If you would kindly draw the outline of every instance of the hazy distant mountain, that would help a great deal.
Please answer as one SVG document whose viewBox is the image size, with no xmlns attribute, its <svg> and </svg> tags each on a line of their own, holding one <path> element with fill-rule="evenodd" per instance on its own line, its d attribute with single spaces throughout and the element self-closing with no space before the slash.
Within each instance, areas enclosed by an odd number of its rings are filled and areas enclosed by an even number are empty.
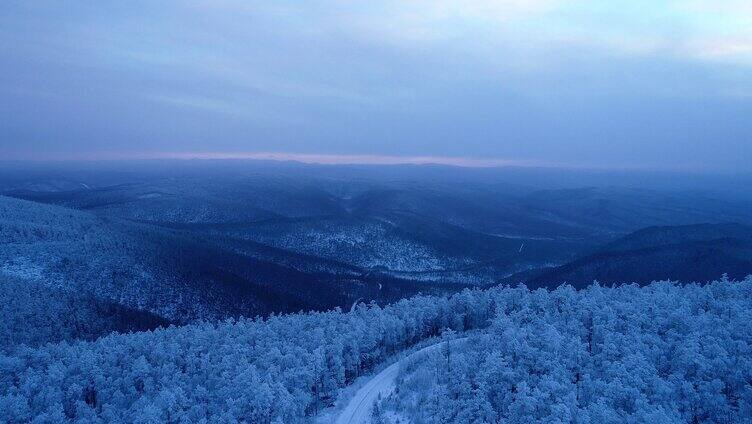
<svg viewBox="0 0 752 424">
<path fill-rule="evenodd" d="M 42 293 L 61 301 L 43 303 L 39 310 L 60 312 L 75 305 L 79 318 L 42 337 L 51 340 L 94 336 L 102 331 L 148 328 L 160 322 L 180 322 L 350 306 L 356 299 L 385 303 L 420 292 L 433 293 L 511 281 L 558 285 L 562 280 L 582 285 L 592 281 L 711 280 L 726 272 L 734 278 L 750 271 L 747 226 L 704 226 L 652 229 L 626 235 L 647 226 L 733 221 L 752 225 L 752 209 L 742 200 L 695 193 L 605 187 L 540 189 L 496 181 L 490 171 L 466 174 L 443 168 L 400 169 L 364 168 L 312 168 L 275 165 L 252 172 L 233 163 L 183 171 L 119 173 L 80 172 L 74 175 L 37 175 L 24 179 L 21 170 L 10 180 L 0 178 L 0 190 L 10 197 L 0 197 L 0 276 L 8 279 L 6 295 L 13 302 L 16 284 L 28 284 L 25 300 Z M 134 326 L 123 325 L 122 317 L 129 317 Z"/>
<path fill-rule="evenodd" d="M 565 282 L 581 288 L 595 281 L 605 284 L 631 282 L 643 284 L 660 280 L 670 280 L 684 282 L 701 282 L 714 280 L 726 273 L 730 279 L 742 279 L 752 273 L 752 227 L 738 224 L 701 224 L 684 226 L 652 227 L 635 232 L 610 243 L 591 254 L 564 265 L 540 272 L 514 276 L 510 280 L 523 280 L 535 286 L 554 286 Z"/>
<path fill-rule="evenodd" d="M 523 204 L 529 214 L 547 217 L 551 221 L 578 229 L 582 233 L 596 235 L 600 234 L 609 236 L 620 235 L 650 226 L 670 226 L 709 223 L 738 222 L 752 224 L 752 204 L 740 201 L 720 200 L 712 195 L 689 192 L 672 192 L 616 187 L 590 187 L 575 189 L 543 190 L 532 192 L 524 198 Z"/>
<path fill-rule="evenodd" d="M 733 221 L 752 224 L 752 211 L 744 201 L 720 200 L 705 194 L 608 187 L 539 190 L 492 180 L 440 180 L 437 176 L 394 179 L 393 175 L 381 176 L 371 168 L 363 168 L 361 177 L 348 179 L 334 172 L 357 174 L 356 170 L 314 168 L 309 175 L 302 174 L 307 168 L 290 168 L 289 175 L 264 168 L 257 173 L 241 172 L 228 163 L 232 171 L 225 172 L 218 166 L 173 175 L 141 174 L 134 182 L 61 191 L 11 190 L 11 196 L 78 209 L 112 220 L 151 224 L 172 230 L 172 234 L 219 245 L 243 242 L 278 249 L 272 263 L 290 262 L 281 258 L 303 256 L 328 263 L 334 262 L 357 269 L 361 273 L 374 271 L 406 279 L 487 285 L 521 271 L 564 264 L 593 247 L 647 226 Z"/>
<path fill-rule="evenodd" d="M 95 212 L 98 214 L 138 221 L 156 223 L 232 223 L 257 221 L 283 216 L 291 217 L 330 214 L 339 212 L 341 207 L 330 194 L 318 187 L 308 184 L 303 180 L 273 177 L 259 177 L 246 179 L 186 177 L 159 179 L 145 183 L 132 183 L 96 188 L 49 192 L 45 191 L 16 190 L 6 193 L 15 197 Z"/>
<path fill-rule="evenodd" d="M 462 188 L 446 186 L 433 187 L 415 183 L 377 181 L 349 183 L 339 180 L 260 176 L 240 178 L 194 178 L 162 179 L 147 183 L 127 184 L 110 187 L 62 192 L 13 191 L 12 196 L 88 211 L 98 216 L 158 225 L 205 238 L 251 241 L 287 251 L 294 255 L 305 255 L 369 270 L 377 269 L 382 272 L 419 273 L 401 277 L 464 283 L 468 277 L 474 282 L 492 283 L 501 276 L 533 267 L 565 262 L 584 246 L 592 245 L 588 240 L 563 238 L 573 234 L 569 229 L 528 214 L 515 205 L 514 199 L 483 187 Z M 450 275 L 450 271 L 478 268 L 476 274 Z M 426 275 L 439 271 L 442 275 Z"/>
</svg>

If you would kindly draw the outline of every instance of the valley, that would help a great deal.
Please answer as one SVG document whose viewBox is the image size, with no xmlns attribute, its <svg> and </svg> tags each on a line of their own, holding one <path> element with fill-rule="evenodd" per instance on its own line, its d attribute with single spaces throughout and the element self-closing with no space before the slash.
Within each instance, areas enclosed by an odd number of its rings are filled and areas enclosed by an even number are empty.
<svg viewBox="0 0 752 424">
<path fill-rule="evenodd" d="M 672 279 L 686 282 L 715 280 L 725 273 L 734 280 L 746 277 L 752 258 L 748 224 L 752 223 L 752 208 L 746 209 L 744 201 L 683 192 L 610 187 L 543 189 L 504 182 L 504 178 L 469 172 L 461 183 L 439 179 L 432 168 L 390 169 L 386 179 L 378 168 L 361 168 L 356 179 L 349 168 L 247 164 L 228 171 L 187 164 L 141 169 L 136 179 L 133 172 L 100 170 L 83 175 L 67 172 L 0 181 L 0 273 L 15 282 L 27 281 L 39 290 L 85 297 L 87 305 L 108 304 L 141 317 L 147 328 L 166 323 L 183 324 L 200 321 L 348 307 L 356 300 L 384 304 L 419 293 L 432 294 L 452 293 L 467 287 L 488 287 L 499 284 L 554 288 L 564 282 L 583 288 L 596 280 L 604 284 Z M 89 330 L 61 329 L 49 340 L 99 337 L 113 328 L 111 314 Z M 93 324 L 101 319 L 88 316 Z"/>
</svg>

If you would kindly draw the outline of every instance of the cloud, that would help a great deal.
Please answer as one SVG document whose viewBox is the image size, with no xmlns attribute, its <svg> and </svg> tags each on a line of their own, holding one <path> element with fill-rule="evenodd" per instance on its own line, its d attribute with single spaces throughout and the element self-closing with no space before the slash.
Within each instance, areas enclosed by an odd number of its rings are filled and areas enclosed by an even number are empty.
<svg viewBox="0 0 752 424">
<path fill-rule="evenodd" d="M 354 13 L 361 16 L 352 21 L 354 27 L 366 29 L 385 38 L 399 42 L 432 43 L 460 38 L 482 31 L 496 32 L 509 22 L 550 12 L 560 3 L 556 0 L 471 0 L 467 1 L 455 0 L 419 0 L 410 2 L 400 1 L 373 2 L 379 6 L 366 9 L 366 12 Z"/>
<path fill-rule="evenodd" d="M 735 63 L 752 66 L 752 35 L 745 37 L 741 36 L 735 37 L 709 38 L 694 40 L 688 43 L 687 48 L 688 52 L 698 58 L 704 60 Z"/>
<path fill-rule="evenodd" d="M 726 17 L 734 17 L 738 19 L 752 19 L 752 4 L 747 0 L 675 0 L 673 3 L 674 7 L 696 13 L 703 14 L 711 13 L 724 15 Z"/>
<path fill-rule="evenodd" d="M 0 108 L 6 118 L 0 126 L 0 147 L 20 141 L 48 149 L 62 145 L 94 147 L 109 143 L 166 151 L 286 151 L 422 157 L 490 157 L 613 164 L 628 158 L 635 163 L 651 159 L 648 151 L 688 163 L 705 154 L 723 163 L 739 164 L 752 128 L 742 116 L 748 115 L 752 80 L 750 3 L 746 1 L 562 0 L 391 0 L 369 1 L 326 0 L 261 2 L 249 0 L 136 0 L 132 2 L 60 3 L 16 2 L 0 11 L 0 88 L 8 99 Z M 676 148 L 681 143 L 694 143 L 692 148 Z M 703 147 L 711 142 L 727 148 Z M 40 122 L 40 113 L 51 117 Z"/>
<path fill-rule="evenodd" d="M 263 118 L 266 114 L 256 108 L 231 102 L 226 100 L 196 95 L 190 95 L 182 93 L 149 93 L 144 95 L 145 98 L 151 101 L 164 104 L 201 111 L 254 119 Z"/>
</svg>

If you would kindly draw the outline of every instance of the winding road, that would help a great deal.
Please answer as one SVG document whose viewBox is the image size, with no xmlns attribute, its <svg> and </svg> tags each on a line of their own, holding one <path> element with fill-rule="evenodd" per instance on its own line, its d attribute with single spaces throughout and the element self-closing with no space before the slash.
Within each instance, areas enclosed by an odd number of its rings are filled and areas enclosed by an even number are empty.
<svg viewBox="0 0 752 424">
<path fill-rule="evenodd" d="M 449 341 L 445 341 L 434 344 L 421 349 L 401 359 L 374 376 L 360 389 L 356 393 L 334 422 L 337 424 L 367 424 L 371 422 L 371 413 L 374 405 L 381 395 L 382 398 L 390 394 L 395 389 L 395 382 L 400 370 L 400 366 L 407 361 L 411 360 L 438 350 L 447 343 L 453 344 L 465 340 L 465 338 L 460 338 Z"/>
</svg>

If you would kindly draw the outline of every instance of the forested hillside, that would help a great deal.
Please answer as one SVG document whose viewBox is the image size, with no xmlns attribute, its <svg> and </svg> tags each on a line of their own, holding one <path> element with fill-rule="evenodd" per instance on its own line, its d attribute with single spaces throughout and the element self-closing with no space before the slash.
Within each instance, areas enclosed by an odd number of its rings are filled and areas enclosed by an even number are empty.
<svg viewBox="0 0 752 424">
<path fill-rule="evenodd" d="M 445 167 L 328 167 L 293 164 L 264 165 L 253 162 L 199 162 L 153 163 L 118 175 L 102 170 L 85 175 L 62 171 L 52 181 L 68 178 L 81 183 L 77 186 L 44 189 L 31 174 L 29 184 L 4 180 L 0 171 L 0 194 L 76 209 L 103 218 L 167 228 L 221 244 L 227 240 L 253 242 L 286 252 L 290 256 L 303 256 L 328 262 L 334 261 L 367 273 L 375 271 L 394 278 L 455 284 L 492 284 L 515 273 L 565 264 L 617 238 L 649 226 L 729 222 L 752 224 L 752 210 L 749 201 L 715 192 L 705 193 L 607 186 L 601 177 L 566 189 L 551 181 L 541 185 L 537 178 L 530 178 L 526 184 L 514 183 L 499 170 L 461 170 Z"/>
<path fill-rule="evenodd" d="M 80 338 L 89 339 L 105 335 L 114 330 L 140 330 L 168 322 L 183 324 L 200 320 L 219 320 L 231 317 L 266 315 L 272 313 L 330 309 L 337 306 L 349 306 L 357 299 L 377 299 L 383 302 L 393 301 L 419 292 L 432 292 L 431 287 L 376 274 L 371 275 L 341 262 L 298 254 L 247 240 L 228 239 L 221 236 L 206 237 L 200 234 L 93 214 L 89 212 L 0 196 L 0 297 L 8 300 L 8 307 L 4 308 L 2 331 L 10 336 L 0 338 L 0 348 L 17 343 L 39 343 Z M 30 331 L 24 317 L 48 317 L 53 324 L 40 326 L 39 331 Z"/>
<path fill-rule="evenodd" d="M 599 248 L 595 252 L 558 267 L 530 272 L 526 275 L 511 276 L 508 280 L 515 283 L 523 281 L 532 286 L 543 286 L 554 287 L 564 281 L 578 288 L 585 287 L 595 281 L 608 285 L 623 282 L 632 282 L 644 284 L 659 280 L 670 280 L 684 283 L 710 281 L 725 274 L 732 279 L 742 279 L 752 272 L 752 226 L 739 224 L 699 224 L 697 225 L 649 227 L 617 239 Z"/>
<path fill-rule="evenodd" d="M 221 256 L 217 250 L 168 230 L 100 217 L 81 211 L 14 199 L 0 196 L 0 273 L 13 278 L 25 280 L 56 291 L 82 293 L 92 297 L 111 301 L 131 309 L 141 310 L 177 321 L 187 321 L 198 318 L 224 317 L 228 315 L 242 313 L 251 315 L 276 309 L 269 305 L 282 300 L 264 297 L 257 288 L 227 270 L 233 261 L 231 256 Z"/>
<path fill-rule="evenodd" d="M 554 291 L 505 288 L 465 291 L 448 298 L 420 296 L 384 307 L 362 305 L 348 313 L 333 311 L 185 326 L 125 335 L 112 335 L 93 342 L 51 345 L 36 349 L 21 348 L 0 358 L 0 419 L 7 422 L 82 420 L 89 422 L 218 422 L 297 423 L 312 422 L 319 410 L 331 404 L 341 388 L 389 356 L 448 329 L 460 334 L 472 329 L 479 329 L 467 342 L 405 370 L 397 396 L 386 400 L 379 409 L 421 422 L 583 422 L 743 422 L 752 412 L 752 278 L 741 282 L 719 281 L 702 286 L 655 283 L 643 288 L 634 285 L 615 288 L 592 287 L 579 292 L 566 285 Z"/>
<path fill-rule="evenodd" d="M 449 298 L 417 297 L 383 308 L 361 305 L 348 314 L 337 311 L 271 317 L 267 319 L 245 319 L 214 324 L 209 323 L 124 335 L 111 335 L 95 342 L 52 345 L 36 349 L 22 347 L 12 354 L 0 357 L 0 421 L 17 424 L 37 418 L 41 423 L 80 419 L 90 422 L 210 422 L 288 423 L 307 422 L 322 408 L 331 404 L 339 389 L 375 364 L 421 340 L 440 334 L 442 329 L 450 327 L 459 331 L 485 325 L 491 315 L 498 293 L 491 291 L 468 291 Z"/>
<path fill-rule="evenodd" d="M 98 298 L 84 292 L 50 287 L 32 280 L 12 278 L 0 275 L 0 351 L 11 349 L 16 345 L 23 344 L 34 346 L 52 342 L 77 339 L 91 340 L 113 332 L 141 331 L 169 325 L 170 321 L 142 310 L 132 309 L 111 300 Z"/>
<path fill-rule="evenodd" d="M 404 369 L 394 394 L 376 409 L 382 423 L 396 421 L 385 417 L 402 417 L 413 423 L 530 423 L 744 423 L 752 414 L 752 277 L 741 283 L 732 283 L 725 280 L 702 286 L 655 283 L 643 288 L 633 285 L 609 289 L 596 285 L 579 292 L 566 285 L 552 292 L 542 291 L 528 292 L 523 289 L 501 291 L 495 315 L 488 329 L 462 343 L 451 344 L 439 354 Z"/>
</svg>

